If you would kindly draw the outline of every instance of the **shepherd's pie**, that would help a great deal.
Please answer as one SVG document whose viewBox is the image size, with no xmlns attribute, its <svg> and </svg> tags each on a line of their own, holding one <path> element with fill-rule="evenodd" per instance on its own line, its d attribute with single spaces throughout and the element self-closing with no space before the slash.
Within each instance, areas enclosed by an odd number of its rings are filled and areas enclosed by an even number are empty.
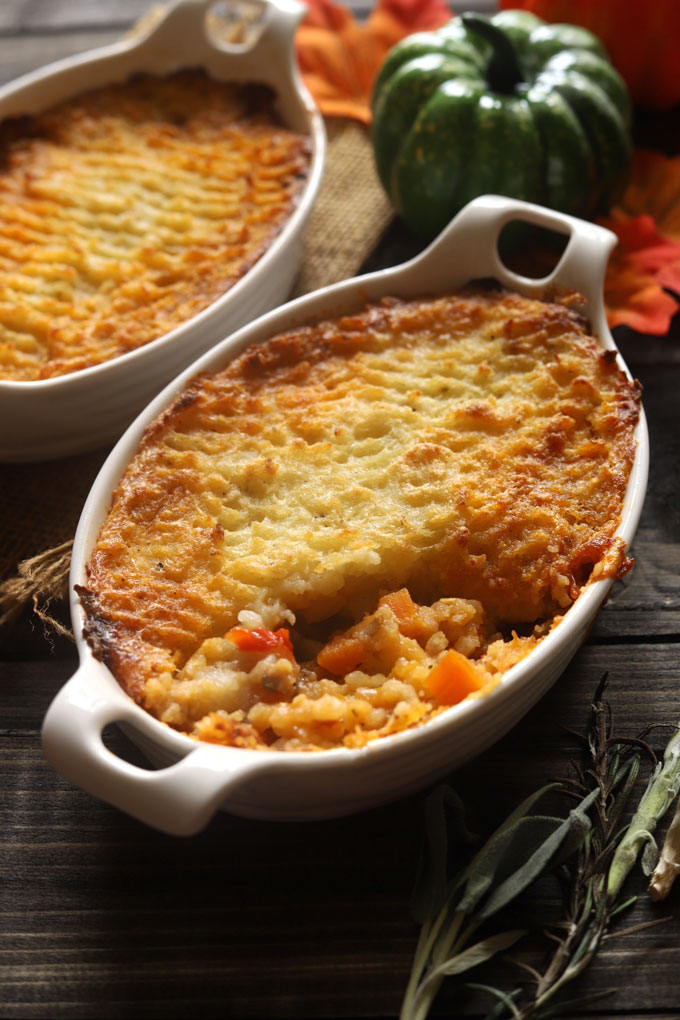
<svg viewBox="0 0 680 1020">
<path fill-rule="evenodd" d="M 196 738 L 249 748 L 300 750 L 352 747 L 422 723 L 465 697 L 482 697 L 559 622 L 590 578 L 623 574 L 631 564 L 616 533 L 634 453 L 640 392 L 589 332 L 573 292 L 545 303 L 481 284 L 449 296 L 407 301 L 389 298 L 341 318 L 309 324 L 251 347 L 217 374 L 201 375 L 147 431 L 120 483 L 89 560 L 86 584 L 79 588 L 90 643 L 132 698 L 163 722 Z"/>
<path fill-rule="evenodd" d="M 187 70 L 167 76 L 138 75 L 128 81 L 90 91 L 33 116 L 5 120 L 0 127 L 0 379 L 27 382 L 56 377 L 105 362 L 148 343 L 189 320 L 229 290 L 265 252 L 293 212 L 309 174 L 311 148 L 309 137 L 284 128 L 275 114 L 275 95 L 263 85 L 216 82 L 201 70 Z"/>
</svg>

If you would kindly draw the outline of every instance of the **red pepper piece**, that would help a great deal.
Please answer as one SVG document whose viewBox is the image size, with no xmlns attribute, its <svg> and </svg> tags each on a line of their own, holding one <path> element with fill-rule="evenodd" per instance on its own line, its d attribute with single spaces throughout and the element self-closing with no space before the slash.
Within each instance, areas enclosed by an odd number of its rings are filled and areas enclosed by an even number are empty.
<svg viewBox="0 0 680 1020">
<path fill-rule="evenodd" d="M 255 628 L 251 630 L 240 627 L 233 627 L 226 633 L 226 638 L 237 646 L 243 652 L 268 652 L 276 650 L 294 660 L 294 653 L 288 629 L 280 628 L 274 631 L 263 628 Z"/>
</svg>

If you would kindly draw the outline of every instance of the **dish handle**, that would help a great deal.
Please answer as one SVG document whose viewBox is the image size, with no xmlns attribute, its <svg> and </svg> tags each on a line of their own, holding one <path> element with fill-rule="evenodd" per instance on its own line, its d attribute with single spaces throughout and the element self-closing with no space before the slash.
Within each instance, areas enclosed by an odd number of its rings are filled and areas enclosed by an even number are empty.
<svg viewBox="0 0 680 1020">
<path fill-rule="evenodd" d="M 143 43 L 157 50 L 167 45 L 175 51 L 178 41 L 182 42 L 184 50 L 190 50 L 193 55 L 200 54 L 206 59 L 217 50 L 224 49 L 230 56 L 230 68 L 236 68 L 240 55 L 256 50 L 263 61 L 263 66 L 267 68 L 267 58 L 277 63 L 283 55 L 292 55 L 294 35 L 298 24 L 306 12 L 306 7 L 297 0 L 261 0 L 262 12 L 260 31 L 251 46 L 244 44 L 216 43 L 210 36 L 206 20 L 211 8 L 218 6 L 216 0 L 175 0 L 151 27 Z"/>
<path fill-rule="evenodd" d="M 42 741 L 45 757 L 60 774 L 81 788 L 143 822 L 169 834 L 181 836 L 193 835 L 205 827 L 221 804 L 229 788 L 242 781 L 258 765 L 247 757 L 237 759 L 223 747 L 202 743 L 175 763 L 157 770 L 146 769 L 127 762 L 108 749 L 102 739 L 103 730 L 111 723 L 126 723 L 139 731 L 140 725 L 132 703 L 126 703 L 101 690 L 90 664 L 83 665 L 58 693 L 49 708 L 43 723 Z"/>
<path fill-rule="evenodd" d="M 615 233 L 593 223 L 534 204 L 495 195 L 486 195 L 473 200 L 461 210 L 421 257 L 437 276 L 431 285 L 438 287 L 460 286 L 472 279 L 492 277 L 508 288 L 530 297 L 544 295 L 546 286 L 554 282 L 563 287 L 574 289 L 585 297 L 595 329 L 605 328 L 603 297 L 604 277 L 610 253 L 617 242 Z M 521 221 L 569 236 L 569 240 L 557 264 L 548 276 L 536 279 L 517 274 L 506 266 L 498 253 L 498 240 L 503 227 L 514 221 Z M 455 279 L 458 264 L 465 267 L 466 280 Z"/>
</svg>

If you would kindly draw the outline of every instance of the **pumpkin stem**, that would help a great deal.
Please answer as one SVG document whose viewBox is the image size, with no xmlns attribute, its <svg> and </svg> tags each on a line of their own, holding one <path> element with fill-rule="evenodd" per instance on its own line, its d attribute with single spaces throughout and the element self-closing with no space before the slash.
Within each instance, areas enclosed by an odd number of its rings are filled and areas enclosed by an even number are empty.
<svg viewBox="0 0 680 1020">
<path fill-rule="evenodd" d="M 460 17 L 465 27 L 469 32 L 477 34 L 490 44 L 491 52 L 487 65 L 486 73 L 489 86 L 492 90 L 503 93 L 511 93 L 518 84 L 525 80 L 522 72 L 514 46 L 504 31 L 485 18 L 472 13 L 463 13 Z"/>
</svg>

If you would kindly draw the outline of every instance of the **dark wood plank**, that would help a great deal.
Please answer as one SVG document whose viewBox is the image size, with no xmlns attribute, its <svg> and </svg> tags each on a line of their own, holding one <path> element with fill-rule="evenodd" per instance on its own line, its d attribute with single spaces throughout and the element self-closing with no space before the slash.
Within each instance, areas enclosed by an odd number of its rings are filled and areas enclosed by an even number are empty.
<svg viewBox="0 0 680 1020">
<path fill-rule="evenodd" d="M 10 35 L 29 32 L 54 31 L 62 33 L 71 32 L 86 26 L 108 28 L 126 27 L 154 6 L 153 0 L 119 0 L 115 3 L 101 0 L 6 0 L 0 9 L 0 34 Z M 353 11 L 361 21 L 370 14 L 373 4 L 368 0 L 344 0 L 344 6 Z M 496 9 L 495 0 L 467 0 L 466 9 L 489 13 Z M 221 0 L 216 0 L 215 6 L 220 6 Z M 238 0 L 231 5 L 238 7 Z"/>
<path fill-rule="evenodd" d="M 0 34 L 9 36 L 23 33 L 58 32 L 63 34 L 80 30 L 84 27 L 108 29 L 123 29 L 155 6 L 153 0 L 119 0 L 115 3 L 98 0 L 6 0 L 0 8 Z M 370 12 L 372 6 L 369 0 L 346 0 L 344 5 L 354 11 L 359 18 L 365 18 Z M 493 0 L 470 0 L 466 9 L 493 10 L 495 6 Z M 215 6 L 220 6 L 220 0 L 216 0 Z M 231 5 L 238 7 L 238 0 Z"/>
<path fill-rule="evenodd" d="M 63 34 L 76 32 L 86 26 L 93 28 L 98 27 L 117 30 L 124 28 L 143 15 L 153 4 L 152 0 L 117 0 L 116 4 L 99 0 L 5 0 L 0 9 L 0 34 L 8 36 L 51 31 Z"/>
<path fill-rule="evenodd" d="M 680 435 L 676 426 L 678 370 L 674 363 L 635 364 L 636 347 L 629 345 L 626 355 L 643 386 L 643 399 L 650 435 L 650 476 L 644 509 L 632 549 L 635 564 L 632 573 L 615 585 L 605 610 L 601 613 L 593 633 L 596 638 L 615 640 L 623 636 L 636 639 L 642 636 L 676 638 L 680 635 L 680 509 L 677 496 L 677 465 L 680 461 Z"/>
<path fill-rule="evenodd" d="M 22 35 L 11 35 L 0 37 L 0 84 L 5 84 L 24 74 L 50 64 L 55 61 L 112 43 L 121 38 L 124 30 L 117 28 L 92 29 L 86 28 L 62 34 L 53 34 L 41 33 Z"/>
<path fill-rule="evenodd" d="M 396 1016 L 417 932 L 408 915 L 408 899 L 420 842 L 423 799 L 417 795 L 353 818 L 314 823 L 282 824 L 244 820 L 221 812 L 201 835 L 186 841 L 154 832 L 63 782 L 41 758 L 37 733 L 43 710 L 68 671 L 65 663 L 55 670 L 11 668 L 2 689 L 3 719 L 9 714 L 12 732 L 0 740 L 0 762 L 7 812 L 0 843 L 8 908 L 0 940 L 0 962 L 5 969 L 5 1016 L 85 1017 L 96 988 L 104 1016 L 183 1016 L 200 1000 L 202 1016 L 264 1017 L 345 1017 Z M 611 675 L 610 695 L 621 733 L 634 736 L 645 722 L 661 726 L 653 741 L 660 749 L 680 711 L 676 645 L 591 646 L 586 646 L 554 688 L 511 734 L 449 778 L 472 808 L 474 826 L 487 833 L 516 802 L 550 777 L 564 775 L 577 750 L 565 726 L 582 732 L 595 685 L 605 670 Z M 580 993 L 615 985 L 621 989 L 603 1009 L 579 1011 L 579 1017 L 603 1016 L 618 1008 L 640 1016 L 651 1002 L 658 1011 L 675 1009 L 675 977 L 680 960 L 680 916 L 668 924 L 608 943 L 578 989 Z M 636 923 L 669 912 L 643 896 L 625 923 Z M 524 911 L 538 917 L 555 893 L 544 890 Z M 17 710 L 16 684 L 28 681 L 22 710 Z M 435 1015 L 446 1015 L 452 1004 L 445 993 Z M 631 888 L 643 894 L 645 880 L 636 875 Z M 644 959 L 644 980 L 636 972 L 636 961 Z"/>
</svg>

